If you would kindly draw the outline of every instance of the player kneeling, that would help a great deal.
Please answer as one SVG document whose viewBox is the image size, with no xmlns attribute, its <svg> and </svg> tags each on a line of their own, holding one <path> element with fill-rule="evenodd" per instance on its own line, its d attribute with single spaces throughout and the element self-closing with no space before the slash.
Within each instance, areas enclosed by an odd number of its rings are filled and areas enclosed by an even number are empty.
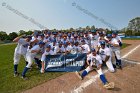
<svg viewBox="0 0 140 93">
<path fill-rule="evenodd" d="M 113 89 L 114 87 L 114 82 L 109 83 L 105 77 L 105 76 L 102 71 L 101 67 L 102 65 L 102 61 L 100 56 L 98 55 L 97 54 L 95 49 L 91 49 L 91 55 L 90 53 L 87 57 L 87 62 L 88 66 L 81 74 L 77 72 L 76 73 L 81 80 L 91 71 L 94 69 L 97 71 L 100 76 L 100 78 L 102 82 L 103 83 L 105 88 L 108 89 Z"/>
<path fill-rule="evenodd" d="M 57 54 L 55 52 L 51 50 L 51 46 L 50 45 L 46 45 L 46 47 L 45 51 L 42 56 L 41 58 L 42 64 L 41 73 L 44 73 L 45 71 L 45 65 L 47 65 L 45 61 L 46 61 L 46 56 L 48 55 L 52 55 Z"/>
</svg>

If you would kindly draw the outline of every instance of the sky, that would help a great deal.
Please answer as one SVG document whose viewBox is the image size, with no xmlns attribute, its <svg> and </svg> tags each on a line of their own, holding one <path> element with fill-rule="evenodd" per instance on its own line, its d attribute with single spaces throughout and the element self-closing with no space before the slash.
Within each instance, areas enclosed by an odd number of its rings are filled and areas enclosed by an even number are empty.
<svg viewBox="0 0 140 93">
<path fill-rule="evenodd" d="M 128 26 L 129 21 L 134 18 L 140 16 L 140 10 L 139 12 L 140 6 L 140 0 L 0 0 L 0 31 L 4 31 L 8 33 L 13 32 L 17 32 L 20 30 L 26 30 L 24 31 L 33 30 L 42 30 L 47 28 L 48 29 L 68 29 L 72 27 L 75 28 L 90 26 L 94 25 L 95 27 L 100 28 L 107 28 L 111 29 L 111 27 L 114 27 L 114 29 L 121 29 Z M 104 21 L 104 22 L 100 20 L 99 19 L 105 20 Z M 87 12 L 85 14 L 84 10 L 85 11 Z M 108 23 L 109 24 L 111 25 L 109 27 Z M 89 15 L 89 14 L 89 13 L 93 15 Z"/>
</svg>

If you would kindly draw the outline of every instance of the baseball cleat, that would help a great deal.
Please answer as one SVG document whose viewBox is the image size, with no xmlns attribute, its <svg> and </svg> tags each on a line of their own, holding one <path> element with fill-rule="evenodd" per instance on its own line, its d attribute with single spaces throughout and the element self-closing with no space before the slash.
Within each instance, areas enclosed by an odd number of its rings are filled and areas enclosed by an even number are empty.
<svg viewBox="0 0 140 93">
<path fill-rule="evenodd" d="M 45 73 L 45 72 L 46 71 L 41 69 L 40 71 L 42 74 Z"/>
<path fill-rule="evenodd" d="M 81 81 L 82 79 L 83 81 L 83 79 L 80 74 L 80 73 L 76 71 L 75 73 Z"/>
<path fill-rule="evenodd" d="M 20 77 L 24 80 L 28 80 L 29 78 L 25 76 Z"/>
<path fill-rule="evenodd" d="M 116 68 L 122 70 L 122 66 L 118 65 L 116 65 Z"/>
<path fill-rule="evenodd" d="M 19 75 L 19 73 L 17 71 L 15 74 L 14 72 L 14 77 L 20 76 Z"/>
<path fill-rule="evenodd" d="M 109 89 L 113 89 L 114 87 L 114 82 L 110 82 L 112 83 L 108 83 L 104 85 L 104 88 Z"/>
<path fill-rule="evenodd" d="M 112 89 L 113 89 L 115 85 L 114 82 L 110 82 L 109 85 Z"/>
</svg>

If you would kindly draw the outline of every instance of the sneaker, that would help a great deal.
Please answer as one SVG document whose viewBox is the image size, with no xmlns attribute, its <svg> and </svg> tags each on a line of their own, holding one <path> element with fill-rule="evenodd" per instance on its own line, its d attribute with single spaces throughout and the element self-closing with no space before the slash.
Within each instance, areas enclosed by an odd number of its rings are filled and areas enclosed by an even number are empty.
<svg viewBox="0 0 140 93">
<path fill-rule="evenodd" d="M 15 74 L 14 72 L 14 77 L 20 76 L 19 75 L 19 73 L 17 71 Z"/>
<path fill-rule="evenodd" d="M 82 80 L 84 79 L 82 78 L 80 73 L 76 71 L 75 73 L 81 81 Z"/>
<path fill-rule="evenodd" d="M 20 77 L 24 80 L 28 80 L 29 78 L 25 76 Z"/>
</svg>

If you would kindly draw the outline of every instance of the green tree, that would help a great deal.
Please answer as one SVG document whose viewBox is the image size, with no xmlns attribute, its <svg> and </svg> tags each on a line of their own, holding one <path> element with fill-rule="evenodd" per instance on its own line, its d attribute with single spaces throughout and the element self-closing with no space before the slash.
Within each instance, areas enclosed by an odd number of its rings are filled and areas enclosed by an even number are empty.
<svg viewBox="0 0 140 93">
<path fill-rule="evenodd" d="M 22 35 L 26 34 L 26 31 L 22 30 L 19 31 L 19 36 Z"/>
<path fill-rule="evenodd" d="M 28 35 L 32 35 L 33 33 L 33 32 L 29 30 L 30 31 L 28 31 L 24 34 Z"/>
<path fill-rule="evenodd" d="M 86 26 L 86 30 L 88 31 L 91 30 L 90 26 Z"/>
<path fill-rule="evenodd" d="M 72 28 L 69 29 L 70 33 L 71 32 L 75 30 Z"/>
<path fill-rule="evenodd" d="M 13 32 L 9 34 L 9 40 L 12 40 L 18 36 L 19 35 L 15 32 Z"/>
<path fill-rule="evenodd" d="M 132 35 L 132 30 L 127 30 L 125 33 L 126 36 L 132 36 L 133 34 Z"/>
<path fill-rule="evenodd" d="M 9 39 L 8 38 L 8 36 L 6 32 L 2 31 L 0 31 L 0 39 L 1 41 Z"/>
<path fill-rule="evenodd" d="M 93 25 L 91 28 L 91 30 L 95 30 L 95 26 Z"/>
</svg>

